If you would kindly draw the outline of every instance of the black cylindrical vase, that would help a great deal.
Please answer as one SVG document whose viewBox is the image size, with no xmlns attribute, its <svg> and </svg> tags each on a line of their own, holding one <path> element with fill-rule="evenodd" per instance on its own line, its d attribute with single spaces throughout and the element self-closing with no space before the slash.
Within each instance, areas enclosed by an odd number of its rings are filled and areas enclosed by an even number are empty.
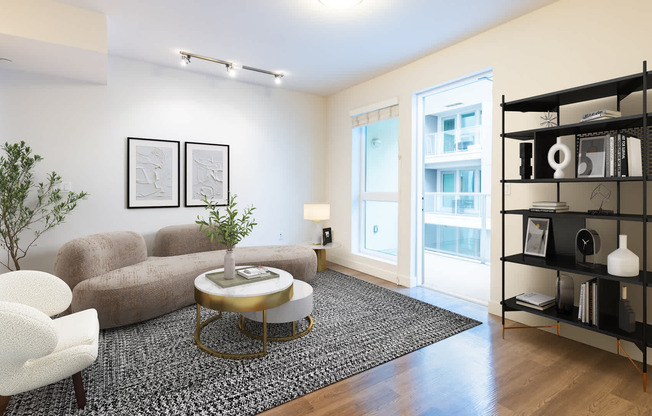
<svg viewBox="0 0 652 416">
<path fill-rule="evenodd" d="M 573 280 L 571 276 L 566 274 L 559 274 L 556 281 L 556 305 L 558 313 L 568 313 L 572 312 L 573 308 L 574 298 L 574 284 Z"/>
</svg>

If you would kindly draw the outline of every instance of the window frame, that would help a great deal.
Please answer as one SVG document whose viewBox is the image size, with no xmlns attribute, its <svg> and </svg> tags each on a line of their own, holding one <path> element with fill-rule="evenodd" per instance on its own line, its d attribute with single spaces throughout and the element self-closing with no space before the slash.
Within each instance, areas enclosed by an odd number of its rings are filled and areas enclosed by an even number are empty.
<svg viewBox="0 0 652 416">
<path fill-rule="evenodd" d="M 363 125 L 352 128 L 354 139 L 359 141 L 357 148 L 359 154 L 357 158 L 357 168 L 359 177 L 357 192 L 353 193 L 358 195 L 353 202 L 357 204 L 357 209 L 353 207 L 355 212 L 352 217 L 352 221 L 357 221 L 357 242 L 352 243 L 352 250 L 357 254 L 396 265 L 398 257 L 398 241 L 396 241 L 397 252 L 396 255 L 392 255 L 369 249 L 366 246 L 366 204 L 368 201 L 379 202 L 395 202 L 398 207 L 399 199 L 399 192 L 366 192 L 366 178 L 367 172 L 366 135 L 367 127 L 373 123 Z M 382 122 L 393 119 L 398 119 L 398 117 L 392 117 L 376 122 Z M 397 213 L 397 223 L 398 221 L 398 211 Z M 356 138 L 356 129 L 358 133 Z M 398 161 L 398 153 L 396 157 Z"/>
</svg>

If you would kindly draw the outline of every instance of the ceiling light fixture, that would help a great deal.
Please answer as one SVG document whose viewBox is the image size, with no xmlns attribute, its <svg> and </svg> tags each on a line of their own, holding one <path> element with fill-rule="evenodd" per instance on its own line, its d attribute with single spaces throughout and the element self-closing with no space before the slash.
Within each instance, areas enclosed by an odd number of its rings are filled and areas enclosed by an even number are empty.
<svg viewBox="0 0 652 416">
<path fill-rule="evenodd" d="M 186 65 L 190 64 L 190 56 L 188 55 L 181 55 L 181 64 L 185 66 Z"/>
<path fill-rule="evenodd" d="M 220 64 L 225 66 L 228 74 L 232 77 L 236 75 L 238 69 L 242 69 L 250 71 L 257 72 L 274 76 L 276 84 L 280 84 L 281 79 L 285 75 L 282 73 L 269 71 L 261 69 L 243 65 L 235 64 L 236 63 L 221 60 L 204 56 L 194 54 L 188 52 L 180 51 L 181 56 L 183 61 L 189 65 L 191 57 L 216 63 Z"/>
<path fill-rule="evenodd" d="M 339 9 L 344 9 L 351 8 L 355 6 L 361 2 L 363 0 L 319 0 L 323 5 L 330 8 Z"/>
</svg>

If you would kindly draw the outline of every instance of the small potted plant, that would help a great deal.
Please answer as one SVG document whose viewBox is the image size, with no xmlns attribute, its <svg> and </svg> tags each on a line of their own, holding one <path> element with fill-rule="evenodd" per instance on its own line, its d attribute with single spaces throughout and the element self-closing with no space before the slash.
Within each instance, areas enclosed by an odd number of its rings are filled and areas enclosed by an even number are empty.
<svg viewBox="0 0 652 416">
<path fill-rule="evenodd" d="M 206 205 L 205 209 L 209 212 L 208 220 L 205 220 L 198 215 L 196 223 L 200 225 L 200 230 L 204 231 L 211 241 L 216 240 L 227 247 L 224 257 L 224 275 L 225 279 L 233 279 L 235 276 L 235 259 L 233 249 L 241 240 L 252 232 L 253 228 L 257 224 L 251 215 L 255 209 L 253 205 L 245 209 L 238 219 L 239 212 L 236 208 L 237 203 L 235 202 L 237 195 L 233 194 L 225 208 L 225 214 L 222 215 L 217 204 L 206 196 L 202 200 Z"/>
</svg>

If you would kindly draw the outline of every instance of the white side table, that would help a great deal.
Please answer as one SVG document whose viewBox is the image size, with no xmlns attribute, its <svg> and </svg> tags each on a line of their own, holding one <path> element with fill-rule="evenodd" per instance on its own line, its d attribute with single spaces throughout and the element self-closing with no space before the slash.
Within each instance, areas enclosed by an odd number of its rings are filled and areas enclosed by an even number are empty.
<svg viewBox="0 0 652 416">
<path fill-rule="evenodd" d="M 292 335 L 283 337 L 267 337 L 267 341 L 287 341 L 299 338 L 310 332 L 313 326 L 313 319 L 310 315 L 313 310 L 313 288 L 306 282 L 299 280 L 293 280 L 293 295 L 290 301 L 279 306 L 266 311 L 267 315 L 266 322 L 275 324 L 286 323 L 292 323 Z M 239 322 L 239 326 L 240 330 L 249 336 L 262 340 L 261 336 L 253 334 L 245 329 L 245 318 L 262 323 L 265 319 L 262 311 L 244 312 Z M 296 332 L 296 322 L 305 318 L 309 324 L 305 330 L 299 333 Z"/>
<path fill-rule="evenodd" d="M 318 264 L 317 271 L 320 272 L 326 270 L 326 250 L 333 249 L 341 247 L 341 244 L 337 242 L 333 242 L 326 245 L 317 245 L 310 242 L 303 242 L 298 244 L 298 245 L 314 249 L 316 253 L 317 257 Z"/>
</svg>

